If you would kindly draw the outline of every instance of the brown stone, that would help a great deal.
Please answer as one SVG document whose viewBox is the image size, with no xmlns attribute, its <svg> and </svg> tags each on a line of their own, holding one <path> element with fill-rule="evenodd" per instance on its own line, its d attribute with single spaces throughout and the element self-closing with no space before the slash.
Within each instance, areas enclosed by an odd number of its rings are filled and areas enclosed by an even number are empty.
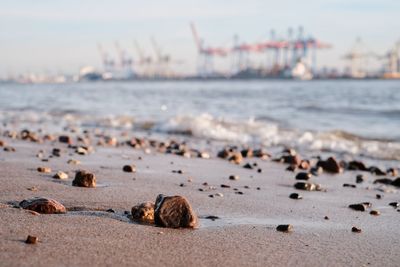
<svg viewBox="0 0 400 267">
<path fill-rule="evenodd" d="M 381 213 L 377 210 L 374 210 L 370 211 L 370 214 L 375 216 L 379 216 L 380 214 Z"/>
<path fill-rule="evenodd" d="M 64 172 L 60 171 L 58 171 L 53 177 L 53 178 L 58 179 L 68 179 L 68 174 Z"/>
<path fill-rule="evenodd" d="M 25 243 L 30 244 L 36 244 L 38 241 L 38 237 L 29 235 L 28 236 L 25 242 Z"/>
<path fill-rule="evenodd" d="M 132 215 L 132 219 L 136 221 L 147 223 L 154 223 L 154 208 L 155 206 L 153 202 L 145 202 L 132 207 L 131 211 Z"/>
<path fill-rule="evenodd" d="M 81 162 L 77 160 L 73 159 L 70 159 L 66 162 L 69 164 L 75 165 L 79 165 Z"/>
<path fill-rule="evenodd" d="M 318 167 L 322 167 L 324 171 L 332 173 L 338 173 L 342 172 L 342 170 L 339 164 L 334 157 L 330 157 L 325 161 L 321 161 L 323 160 L 318 161 L 317 166 Z"/>
<path fill-rule="evenodd" d="M 86 172 L 85 170 L 81 170 L 76 173 L 75 178 L 72 183 L 73 186 L 84 187 L 96 187 L 96 178 L 94 174 L 92 173 Z"/>
<path fill-rule="evenodd" d="M 310 167 L 310 162 L 307 160 L 301 160 L 300 165 L 299 163 L 299 168 L 304 170 L 308 170 Z"/>
<path fill-rule="evenodd" d="M 293 164 L 297 166 L 299 166 L 301 163 L 301 159 L 299 155 L 285 155 L 281 157 L 281 159 L 284 163 Z"/>
<path fill-rule="evenodd" d="M 44 198 L 39 197 L 35 198 L 24 200 L 19 203 L 20 208 L 31 210 L 39 213 L 46 214 L 50 214 L 65 213 L 66 209 L 62 204 L 55 200 Z"/>
<path fill-rule="evenodd" d="M 129 172 L 133 173 L 131 172 L 136 172 L 136 166 L 134 165 L 127 165 L 123 166 L 123 171 L 125 172 Z"/>
<path fill-rule="evenodd" d="M 235 153 L 231 156 L 230 156 L 228 160 L 233 163 L 238 164 L 240 164 L 242 162 L 243 158 L 241 153 L 237 152 Z"/>
<path fill-rule="evenodd" d="M 176 228 L 182 227 L 189 228 L 197 228 L 198 224 L 197 216 L 190 205 L 186 198 L 181 196 L 165 196 L 161 194 L 156 199 L 154 216 L 155 224 L 159 226 L 165 227 Z"/>
<path fill-rule="evenodd" d="M 51 168 L 47 167 L 38 167 L 37 170 L 38 172 L 45 173 L 50 173 L 51 172 Z"/>
<path fill-rule="evenodd" d="M 2 147 L 6 145 L 6 143 L 2 140 L 0 140 L 0 147 Z"/>
</svg>

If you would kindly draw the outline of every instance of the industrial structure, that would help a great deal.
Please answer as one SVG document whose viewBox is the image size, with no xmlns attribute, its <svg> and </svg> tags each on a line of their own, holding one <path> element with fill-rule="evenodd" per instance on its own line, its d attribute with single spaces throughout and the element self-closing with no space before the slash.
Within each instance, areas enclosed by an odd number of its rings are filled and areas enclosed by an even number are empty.
<svg viewBox="0 0 400 267">
<path fill-rule="evenodd" d="M 176 66 L 184 61 L 172 59 L 171 54 L 165 52 L 154 37 L 150 37 L 147 46 L 141 46 L 137 40 L 133 40 L 132 52 L 124 48 L 116 41 L 113 47 L 115 58 L 99 44 L 98 47 L 104 71 L 96 71 L 92 68 L 82 68 L 79 76 L 84 79 L 122 80 L 139 79 L 183 79 L 187 78 L 194 79 L 238 79 L 261 78 L 296 79 L 307 80 L 315 78 L 351 78 L 355 79 L 370 78 L 400 78 L 400 42 L 396 43 L 386 54 L 380 55 L 367 50 L 359 38 L 351 49 L 351 50 L 342 57 L 349 65 L 342 74 L 335 71 L 320 70 L 317 65 L 318 51 L 328 49 L 332 46 L 306 33 L 301 25 L 295 30 L 290 27 L 285 35 L 278 35 L 275 30 L 271 30 L 266 38 L 260 41 L 248 42 L 240 39 L 238 35 L 234 35 L 230 42 L 223 46 L 211 46 L 200 35 L 193 22 L 189 24 L 197 53 L 197 71 L 195 76 L 187 77 L 177 75 L 174 71 Z M 383 66 L 379 71 L 369 69 L 372 60 Z M 142 47 L 148 47 L 147 51 Z M 222 64 L 225 68 L 221 69 Z"/>
<path fill-rule="evenodd" d="M 241 42 L 236 34 L 233 39 L 233 45 L 230 47 L 212 47 L 204 45 L 204 40 L 200 38 L 195 26 L 192 22 L 191 27 L 193 36 L 198 53 L 198 73 L 200 77 L 212 77 L 217 75 L 214 69 L 213 63 L 215 58 L 231 58 L 232 66 L 229 76 L 242 78 L 251 77 L 269 77 L 292 78 L 309 79 L 316 74 L 317 66 L 317 50 L 330 48 L 332 46 L 322 42 L 312 37 L 305 37 L 303 29 L 300 26 L 296 37 L 292 28 L 289 29 L 287 38 L 277 38 L 274 30 L 271 31 L 269 40 L 251 43 Z M 265 63 L 256 69 L 250 61 L 251 54 L 256 55 L 260 58 L 266 58 Z"/>
</svg>

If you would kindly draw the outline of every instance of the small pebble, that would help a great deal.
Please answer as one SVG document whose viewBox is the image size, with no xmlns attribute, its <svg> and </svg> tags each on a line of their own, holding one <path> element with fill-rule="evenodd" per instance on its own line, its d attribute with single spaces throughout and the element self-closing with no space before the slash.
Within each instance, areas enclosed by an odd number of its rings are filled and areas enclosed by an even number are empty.
<svg viewBox="0 0 400 267">
<path fill-rule="evenodd" d="M 111 209 L 107 209 L 106 212 L 112 213 L 116 213 L 115 212 L 114 210 L 110 208 Z"/>
<path fill-rule="evenodd" d="M 329 220 L 329 217 L 327 216 L 324 217 L 325 220 Z"/>
<path fill-rule="evenodd" d="M 362 174 L 360 174 L 356 176 L 356 183 L 360 183 L 364 182 L 365 179 L 364 178 Z"/>
<path fill-rule="evenodd" d="M 299 172 L 295 177 L 296 180 L 308 180 L 310 179 L 312 175 L 311 173 L 303 172 Z"/>
<path fill-rule="evenodd" d="M 383 198 L 382 197 L 380 194 L 376 194 L 376 198 L 379 199 Z"/>
<path fill-rule="evenodd" d="M 390 203 L 389 204 L 389 205 L 395 208 L 399 207 L 400 205 L 398 202 L 392 202 Z"/>
<path fill-rule="evenodd" d="M 36 244 L 38 241 L 38 237 L 29 235 L 28 236 L 25 242 L 25 243 L 30 244 Z"/>
<path fill-rule="evenodd" d="M 303 197 L 297 193 L 293 193 L 289 195 L 289 198 L 294 199 L 302 199 Z"/>
<path fill-rule="evenodd" d="M 362 230 L 360 228 L 353 226 L 352 228 L 352 232 L 359 233 L 361 233 Z"/>
<path fill-rule="evenodd" d="M 134 165 L 126 165 L 124 166 L 123 167 L 123 171 L 125 172 L 129 172 L 131 173 L 136 172 L 136 166 Z"/>
<path fill-rule="evenodd" d="M 68 174 L 64 173 L 66 172 L 58 171 L 53 177 L 53 178 L 58 179 L 68 179 Z"/>
<path fill-rule="evenodd" d="M 287 225 L 278 225 L 276 229 L 277 231 L 284 232 L 292 232 L 293 230 L 293 226 L 289 224 L 285 224 Z"/>
<path fill-rule="evenodd" d="M 230 175 L 229 178 L 231 180 L 239 180 L 239 176 L 237 175 Z"/>
<path fill-rule="evenodd" d="M 377 210 L 374 210 L 370 211 L 370 214 L 375 216 L 379 216 L 380 214 L 381 213 Z"/>
<path fill-rule="evenodd" d="M 38 167 L 37 170 L 38 172 L 45 173 L 50 173 L 51 171 L 52 170 L 48 167 Z"/>
</svg>

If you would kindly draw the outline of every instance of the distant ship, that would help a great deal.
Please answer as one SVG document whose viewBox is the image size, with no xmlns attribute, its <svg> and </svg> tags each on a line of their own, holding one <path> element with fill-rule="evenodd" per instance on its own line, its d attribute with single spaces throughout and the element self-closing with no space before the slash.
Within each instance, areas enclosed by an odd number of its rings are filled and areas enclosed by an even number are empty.
<svg viewBox="0 0 400 267">
<path fill-rule="evenodd" d="M 295 64 L 293 68 L 286 69 L 283 73 L 283 75 L 285 78 L 289 78 L 299 80 L 311 80 L 313 77 L 311 70 L 304 61 L 305 60 L 299 59 L 297 63 Z"/>
</svg>

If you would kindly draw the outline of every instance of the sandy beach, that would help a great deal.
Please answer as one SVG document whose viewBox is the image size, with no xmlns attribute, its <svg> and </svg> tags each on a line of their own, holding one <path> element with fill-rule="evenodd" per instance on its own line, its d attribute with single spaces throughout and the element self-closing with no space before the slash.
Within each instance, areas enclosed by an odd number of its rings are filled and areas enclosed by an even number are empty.
<svg viewBox="0 0 400 267">
<path fill-rule="evenodd" d="M 233 164 L 212 155 L 212 159 L 190 158 L 132 148 L 128 146 L 113 147 L 95 146 L 93 153 L 83 156 L 75 154 L 67 146 L 56 141 L 41 144 L 4 137 L 6 144 L 15 148 L 15 152 L 0 151 L 1 184 L 0 191 L 0 266 L 147 266 L 218 266 L 222 265 L 243 266 L 397 266 L 400 260 L 399 240 L 400 234 L 398 227 L 400 212 L 387 204 L 399 200 L 399 193 L 394 186 L 373 184 L 376 176 L 365 172 L 349 171 L 334 175 L 325 173 L 311 178 L 312 182 L 319 183 L 326 191 L 301 191 L 294 188 L 296 173 L 284 170 L 288 165 L 258 158 L 245 158 L 240 165 Z M 136 223 L 129 219 L 131 207 L 144 201 L 154 201 L 159 193 L 167 195 L 181 195 L 186 197 L 199 217 L 199 229 L 171 229 Z M 69 210 L 64 214 L 34 214 L 17 206 L 20 201 L 38 196 L 55 199 Z M 97 188 L 83 188 L 71 186 L 75 171 L 82 169 L 95 173 L 97 180 Z M 369 211 L 362 212 L 349 209 L 348 204 L 370 202 L 373 210 L 380 210 L 380 216 L 369 215 Z M 354 184 L 358 173 L 363 173 L 366 182 L 357 184 L 357 188 L 343 187 L 344 183 Z M 276 227 L 280 224 L 292 224 L 294 231 L 289 233 L 277 232 Z M 66 172 L 70 177 L 65 180 L 58 180 L 51 177 L 59 170 Z M 137 173 L 122 172 L 122 165 L 136 164 Z M 29 234 L 40 238 L 36 245 L 29 245 L 24 242 Z M 256 163 L 262 172 L 241 167 L 247 162 Z M 61 148 L 61 157 L 48 157 L 54 147 Z M 51 167 L 51 173 L 41 173 L 36 170 L 41 166 Z M 289 195 L 294 192 L 301 194 L 303 199 L 290 199 Z M 81 161 L 80 165 L 66 164 L 72 158 Z M 41 150 L 48 163 L 35 156 Z M 362 229 L 362 233 L 352 233 L 353 225 Z M 229 175 L 238 175 L 240 180 L 230 180 Z M 209 215 L 218 216 L 216 220 L 206 219 Z M 376 194 L 382 194 L 382 199 L 376 199 Z M 221 184 L 231 186 L 222 188 Z"/>
</svg>

